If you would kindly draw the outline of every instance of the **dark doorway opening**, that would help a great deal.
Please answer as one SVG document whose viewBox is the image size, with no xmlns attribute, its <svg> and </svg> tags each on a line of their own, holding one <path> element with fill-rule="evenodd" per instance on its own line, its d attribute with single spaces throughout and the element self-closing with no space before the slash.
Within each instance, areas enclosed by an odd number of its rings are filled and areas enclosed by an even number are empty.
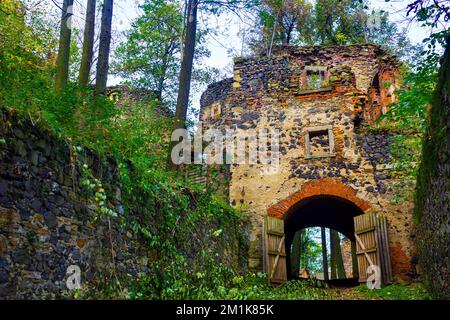
<svg viewBox="0 0 450 320">
<path fill-rule="evenodd" d="M 293 272 L 292 263 L 293 248 L 298 244 L 298 236 L 301 230 L 303 232 L 309 228 L 318 227 L 323 227 L 331 235 L 331 230 L 336 230 L 335 234 L 339 233 L 341 239 L 347 238 L 351 243 L 353 248 L 355 242 L 353 217 L 363 214 L 362 210 L 352 202 L 340 197 L 319 195 L 307 198 L 301 201 L 291 208 L 284 218 L 284 223 L 286 239 L 286 263 L 288 278 L 293 279 L 301 277 L 301 273 L 297 274 Z M 330 283 L 338 285 L 341 283 L 344 285 L 349 284 L 357 284 L 357 276 L 352 273 L 346 277 L 339 279 L 327 277 Z M 328 276 L 331 273 L 330 264 L 325 266 Z M 294 259 L 298 259 L 298 252 L 294 255 Z M 328 236 L 328 242 L 331 236 Z M 355 259 L 352 263 L 356 263 Z"/>
</svg>

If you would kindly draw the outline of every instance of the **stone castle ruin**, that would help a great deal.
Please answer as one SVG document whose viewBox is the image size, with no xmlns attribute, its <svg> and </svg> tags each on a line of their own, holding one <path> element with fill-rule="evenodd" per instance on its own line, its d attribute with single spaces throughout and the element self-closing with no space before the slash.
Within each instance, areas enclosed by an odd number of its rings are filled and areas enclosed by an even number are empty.
<svg viewBox="0 0 450 320">
<path fill-rule="evenodd" d="M 414 269 L 414 251 L 412 225 L 412 201 L 394 202 L 399 180 L 393 174 L 392 159 L 389 149 L 392 133 L 369 129 L 388 109 L 389 104 L 396 99 L 394 91 L 399 85 L 398 61 L 373 44 L 360 45 L 321 47 L 280 47 L 275 49 L 272 57 L 235 58 L 234 77 L 211 85 L 202 96 L 200 118 L 203 128 L 237 128 L 243 130 L 273 128 L 280 129 L 279 149 L 280 153 L 279 171 L 269 174 L 262 173 L 260 164 L 231 164 L 228 191 L 231 204 L 248 212 L 251 217 L 250 247 L 248 265 L 251 270 L 265 270 L 273 275 L 286 273 L 290 264 L 290 249 L 295 232 L 304 228 L 316 226 L 331 228 L 341 233 L 353 242 L 362 239 L 367 247 L 357 249 L 361 259 L 376 259 L 381 264 L 380 252 L 389 257 L 384 268 L 389 268 L 395 280 L 408 280 Z M 369 251 L 370 241 L 361 234 L 356 240 L 354 218 L 369 213 L 386 219 L 386 238 L 381 239 L 377 227 L 361 229 L 363 233 L 375 229 L 372 241 L 376 238 L 377 253 Z M 267 220 L 274 225 L 282 225 L 277 232 L 267 232 Z M 275 246 L 271 245 L 270 234 L 279 236 Z"/>
</svg>

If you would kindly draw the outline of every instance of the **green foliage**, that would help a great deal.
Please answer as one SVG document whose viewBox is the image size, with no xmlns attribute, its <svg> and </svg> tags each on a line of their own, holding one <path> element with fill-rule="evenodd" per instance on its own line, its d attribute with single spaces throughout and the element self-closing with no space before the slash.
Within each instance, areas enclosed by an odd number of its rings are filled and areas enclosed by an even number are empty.
<svg viewBox="0 0 450 320">
<path fill-rule="evenodd" d="M 256 35 L 251 40 L 249 46 L 256 52 L 263 50 L 268 53 L 272 46 L 283 44 L 304 45 L 345 45 L 363 43 L 373 43 L 394 54 L 403 60 L 409 62 L 414 61 L 419 46 L 412 45 L 405 33 L 400 31 L 395 23 L 391 22 L 387 11 L 371 9 L 368 1 L 354 0 L 319 0 L 312 3 L 302 0 L 283 1 L 279 0 L 263 0 L 256 8 L 259 25 Z"/>
<path fill-rule="evenodd" d="M 435 34 L 441 33 L 438 28 L 445 28 L 446 24 L 450 18 L 450 4 L 445 0 L 417 0 L 407 5 L 407 16 L 412 15 L 424 26 L 426 26 L 433 30 Z M 449 30 L 442 30 L 443 32 L 448 34 Z"/>
<path fill-rule="evenodd" d="M 427 126 L 423 142 L 423 148 L 422 157 L 417 179 L 417 185 L 415 200 L 414 216 L 417 228 L 417 250 L 423 281 L 427 288 L 435 299 L 449 299 L 448 280 L 448 267 L 442 258 L 448 250 L 448 233 L 436 231 L 445 230 L 448 220 L 448 215 L 445 210 L 448 200 L 448 192 L 450 185 L 448 178 L 449 130 L 449 121 L 450 117 L 448 92 L 450 91 L 450 31 L 448 24 L 450 17 L 450 5 L 448 1 L 417 0 L 408 5 L 408 14 L 412 13 L 419 22 L 430 30 L 431 36 L 427 39 L 428 45 L 428 52 L 434 53 L 438 44 L 445 48 L 445 52 L 440 60 L 441 64 L 436 86 L 431 99 Z"/>
<path fill-rule="evenodd" d="M 243 276 L 238 275 L 233 273 L 228 270 L 224 270 L 219 267 L 213 267 L 212 272 L 189 274 L 183 274 L 188 280 L 184 282 L 180 282 L 174 283 L 177 287 L 167 291 L 164 298 L 169 299 L 199 299 L 248 300 L 263 300 L 278 299 L 285 300 L 290 299 L 301 300 L 324 299 L 330 298 L 326 290 L 309 281 L 290 281 L 278 287 L 274 288 L 268 285 L 266 273 L 249 273 Z M 133 299 L 147 299 L 152 291 L 147 291 L 153 279 L 145 277 L 133 283 L 133 289 L 128 294 L 128 298 Z M 206 274 L 215 274 L 213 282 L 211 277 Z"/>
<path fill-rule="evenodd" d="M 126 41 L 122 42 L 116 50 L 114 68 L 119 75 L 125 77 L 129 83 L 135 86 L 148 88 L 157 92 L 161 95 L 165 96 L 173 94 L 176 89 L 180 58 L 181 40 L 183 29 L 183 17 L 178 3 L 173 1 L 153 0 L 147 0 L 139 7 L 144 13 L 133 22 L 131 29 L 126 32 Z"/>
<path fill-rule="evenodd" d="M 40 87 L 49 87 L 51 70 L 49 61 L 45 57 L 49 54 L 47 45 L 52 41 L 43 37 L 40 33 L 31 28 L 26 24 L 22 6 L 20 2 L 13 0 L 8 0 L 0 2 L 0 33 L 2 37 L 0 41 L 0 84 L 0 103 L 7 106 L 13 104 L 22 109 L 27 110 L 31 104 L 40 103 L 41 100 L 45 100 L 45 93 L 41 92 Z"/>
<path fill-rule="evenodd" d="M 322 263 L 322 247 L 320 241 L 317 241 L 318 237 L 320 240 L 320 228 L 307 228 L 302 230 L 302 248 L 300 252 L 300 268 L 308 268 L 309 272 L 312 274 L 322 271 L 323 266 Z"/>
<path fill-rule="evenodd" d="M 404 131 L 420 132 L 421 133 L 425 132 L 427 124 L 426 119 L 432 96 L 437 80 L 437 68 L 439 60 L 439 55 L 433 50 L 426 50 L 412 68 L 403 70 L 403 86 L 395 91 L 398 99 L 397 101 L 389 105 L 389 111 L 379 120 L 387 119 L 391 122 L 396 123 L 398 128 Z"/>
<path fill-rule="evenodd" d="M 417 165 L 420 160 L 422 140 L 421 136 L 415 135 L 396 135 L 391 138 L 390 145 L 390 151 L 393 158 L 393 163 L 395 166 L 397 174 L 401 177 L 409 176 L 410 177 L 416 177 L 417 173 Z"/>
<path fill-rule="evenodd" d="M 357 287 L 357 291 L 364 294 L 368 298 L 380 298 L 384 300 L 427 300 L 431 299 L 430 295 L 422 285 L 418 284 L 402 285 L 398 284 L 394 284 L 384 287 L 380 289 L 368 289 L 367 285 L 364 284 Z"/>
<path fill-rule="evenodd" d="M 126 83 L 136 87 L 146 88 L 155 92 L 156 97 L 170 107 L 174 106 L 176 99 L 179 82 L 179 77 L 181 58 L 181 49 L 184 29 L 182 9 L 178 1 L 152 0 L 146 0 L 140 7 L 142 13 L 132 24 L 131 28 L 124 33 L 125 39 L 119 45 L 114 53 L 114 60 L 112 66 L 113 72 L 125 79 Z M 196 45 L 194 57 L 195 63 L 192 72 L 193 81 L 191 85 L 194 90 L 199 86 L 211 83 L 211 79 L 218 70 L 203 66 L 201 61 L 204 57 L 208 57 L 210 53 L 203 40 L 211 30 L 205 28 L 197 31 L 196 38 Z"/>
<path fill-rule="evenodd" d="M 448 299 L 450 295 L 446 279 L 448 271 L 445 261 L 435 258 L 444 256 L 447 250 L 448 234 L 434 231 L 439 222 L 442 227 L 437 229 L 445 230 L 449 215 L 445 213 L 450 187 L 450 182 L 448 178 L 449 132 L 449 121 L 450 117 L 448 92 L 450 91 L 450 37 L 448 37 L 445 52 L 443 57 L 437 86 L 431 104 L 429 116 L 429 123 L 423 144 L 423 153 L 417 179 L 417 186 L 415 198 L 414 218 L 418 228 L 418 240 L 417 244 L 420 266 L 424 270 L 423 280 L 435 299 Z M 444 188 L 436 189 L 430 193 L 430 188 L 440 184 Z"/>
<path fill-rule="evenodd" d="M 337 1 L 335 0 L 318 0 L 315 9 L 315 23 L 320 43 L 325 44 L 344 44 L 365 42 L 366 38 L 366 26 L 367 16 L 364 11 L 367 7 L 366 1 L 352 0 Z"/>
<path fill-rule="evenodd" d="M 392 162 L 395 166 L 391 173 L 398 178 L 396 183 L 392 186 L 396 188 L 396 194 L 393 200 L 397 203 L 411 198 L 415 185 L 415 180 L 418 174 L 418 168 L 422 151 L 423 136 L 427 129 L 427 116 L 432 99 L 433 94 L 437 81 L 437 68 L 439 57 L 434 46 L 427 39 L 424 43 L 428 43 L 427 48 L 422 50 L 420 57 L 417 58 L 414 64 L 402 69 L 403 76 L 402 87 L 396 90 L 397 101 L 390 104 L 388 110 L 383 116 L 378 119 L 377 127 L 397 133 L 390 138 L 390 152 L 392 156 Z"/>
<path fill-rule="evenodd" d="M 70 53 L 69 62 L 70 60 L 69 71 L 69 78 L 72 82 L 76 82 L 78 78 L 78 74 L 80 67 L 81 61 L 81 57 L 82 53 L 80 47 L 79 47 L 77 42 L 77 38 L 79 38 L 80 31 L 78 29 L 72 28 L 71 33 Z"/>
<path fill-rule="evenodd" d="M 304 0 L 293 0 L 289 1 L 273 0 L 265 0 L 260 3 L 258 10 L 259 21 L 263 30 L 263 41 L 267 43 L 266 45 L 270 46 L 272 42 L 275 44 L 279 44 L 310 43 L 312 35 L 312 21 L 311 17 L 312 11 L 312 5 Z"/>
<path fill-rule="evenodd" d="M 158 115 L 160 103 L 157 99 L 146 103 L 119 107 L 106 97 L 97 97 L 88 89 L 69 83 L 63 92 L 56 94 L 53 87 L 54 57 L 57 37 L 43 18 L 44 13 L 36 11 L 26 20 L 21 2 L 14 0 L 3 0 L 0 5 L 0 108 L 14 111 L 72 144 L 90 148 L 115 159 L 118 166 L 124 212 L 120 214 L 110 208 L 108 193 L 101 180 L 94 176 L 88 167 L 81 164 L 87 193 L 99 209 L 100 216 L 115 220 L 126 230 L 133 232 L 146 244 L 149 251 L 148 273 L 125 279 L 110 278 L 99 286 L 99 297 L 125 297 L 133 299 L 320 299 L 328 297 L 327 291 L 308 281 L 291 281 L 275 289 L 269 286 L 265 274 L 239 274 L 245 268 L 247 251 L 247 217 L 230 206 L 212 190 L 205 192 L 198 187 L 189 185 L 174 172 L 165 170 L 169 145 L 167 137 L 171 130 L 171 120 Z M 181 15 L 175 2 L 149 0 L 143 5 L 144 15 L 137 20 L 128 34 L 129 38 L 119 49 L 119 56 L 126 68 L 121 71 L 132 83 L 159 91 L 174 91 L 164 82 L 177 74 Z M 322 43 L 351 43 L 362 38 L 358 4 L 354 1 L 342 1 L 349 7 L 342 7 L 334 1 L 318 1 L 318 12 L 333 14 L 332 21 L 322 21 L 327 15 L 316 17 L 323 28 Z M 410 128 L 421 124 L 429 97 L 425 94 L 432 86 L 433 69 L 422 71 L 418 69 L 409 82 L 410 90 L 399 91 L 400 103 L 394 106 L 391 114 L 400 123 L 411 115 Z M 220 10 L 237 8 L 241 2 L 229 0 L 219 5 L 206 1 L 204 9 L 216 15 Z M 405 291 L 392 287 L 385 295 L 397 296 L 415 295 L 416 291 Z M 305 251 L 309 257 L 320 256 L 320 245 L 313 243 Z M 397 156 L 401 163 L 414 158 L 417 153 L 405 153 L 399 149 Z M 431 119 L 439 124 L 443 111 L 438 109 L 431 114 Z M 270 27 L 273 16 L 262 13 L 263 23 Z M 432 139 L 443 138 L 443 133 L 438 130 L 430 132 Z M 429 144 L 426 149 L 435 158 L 437 149 Z M 316 262 L 303 260 L 303 264 L 314 270 Z M 397 145 L 408 146 L 408 140 L 398 140 Z M 72 61 L 75 65 L 78 52 L 73 51 Z M 408 172 L 415 173 L 414 169 L 403 167 Z M 421 94 L 420 99 L 413 98 Z"/>
</svg>

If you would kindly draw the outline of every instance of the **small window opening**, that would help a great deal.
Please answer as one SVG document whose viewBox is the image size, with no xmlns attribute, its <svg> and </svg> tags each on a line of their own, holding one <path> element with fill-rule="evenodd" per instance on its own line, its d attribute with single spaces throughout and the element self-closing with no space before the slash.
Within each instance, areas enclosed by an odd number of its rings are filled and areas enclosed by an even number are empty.
<svg viewBox="0 0 450 320">
<path fill-rule="evenodd" d="M 319 127 L 307 128 L 306 139 L 306 157 L 308 158 L 327 157 L 334 156 L 334 138 L 332 128 L 331 126 L 321 126 Z"/>
<path fill-rule="evenodd" d="M 318 71 L 311 70 L 307 70 L 307 87 L 310 89 L 319 89 L 324 86 L 325 80 L 325 72 L 322 70 L 316 70 Z"/>
</svg>

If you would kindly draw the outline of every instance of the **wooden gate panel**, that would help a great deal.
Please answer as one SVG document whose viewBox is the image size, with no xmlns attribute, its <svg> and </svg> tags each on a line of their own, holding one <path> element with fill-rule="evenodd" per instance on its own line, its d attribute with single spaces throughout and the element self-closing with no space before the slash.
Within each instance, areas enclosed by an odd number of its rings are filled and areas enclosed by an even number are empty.
<svg viewBox="0 0 450 320">
<path fill-rule="evenodd" d="M 287 281 L 286 257 L 285 244 L 284 221 L 280 219 L 268 216 L 266 216 L 264 223 L 264 254 L 263 252 L 264 260 L 264 265 L 265 271 L 268 275 L 268 279 L 270 284 L 274 285 L 283 283 Z"/>
<path fill-rule="evenodd" d="M 368 267 L 372 265 L 379 267 L 381 272 L 381 280 L 383 284 L 392 282 L 392 273 L 389 254 L 389 250 L 387 234 L 386 218 L 382 216 L 377 216 L 374 212 L 354 217 L 355 236 L 357 260 L 358 264 L 359 278 L 359 282 L 366 282 L 371 273 L 369 275 L 367 272 Z"/>
<path fill-rule="evenodd" d="M 376 217 L 375 225 L 377 245 L 378 251 L 377 250 L 378 256 L 378 261 L 380 261 L 380 265 L 382 281 L 383 284 L 390 283 L 392 282 L 392 271 L 390 258 L 389 251 L 389 247 L 387 229 L 387 224 L 386 217 L 382 216 Z"/>
</svg>

